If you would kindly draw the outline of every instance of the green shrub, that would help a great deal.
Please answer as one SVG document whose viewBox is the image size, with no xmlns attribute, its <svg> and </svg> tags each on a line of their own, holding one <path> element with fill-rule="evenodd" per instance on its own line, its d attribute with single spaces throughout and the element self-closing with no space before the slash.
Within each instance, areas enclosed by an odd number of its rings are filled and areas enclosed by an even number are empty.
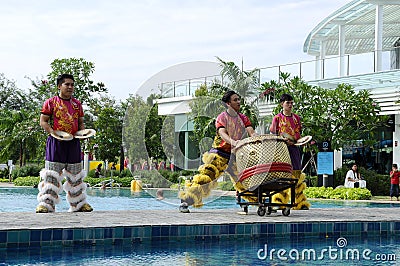
<svg viewBox="0 0 400 266">
<path fill-rule="evenodd" d="M 330 195 L 330 199 L 339 199 L 358 200 L 367 200 L 371 199 L 372 195 L 370 191 L 368 189 L 364 188 L 346 188 L 343 187 L 339 188 L 333 189 Z"/>
<path fill-rule="evenodd" d="M 180 176 L 192 176 L 198 173 L 196 172 L 198 171 L 188 170 L 181 170 L 179 173 Z"/>
<path fill-rule="evenodd" d="M 0 170 L 0 179 L 8 179 L 9 175 L 9 170 L 7 169 L 3 169 L 5 170 Z"/>
<path fill-rule="evenodd" d="M 119 183 L 121 187 L 130 187 L 131 185 L 131 181 L 135 178 L 131 177 L 115 177 L 117 178 L 113 178 L 117 184 L 118 183 Z"/>
<path fill-rule="evenodd" d="M 318 176 L 306 176 L 306 181 L 309 187 L 314 187 L 318 186 Z"/>
<path fill-rule="evenodd" d="M 120 172 L 116 171 L 112 171 L 115 173 L 116 173 L 117 176 L 122 177 L 133 177 L 133 176 L 130 170 L 129 169 L 125 169 Z"/>
<path fill-rule="evenodd" d="M 367 184 L 367 188 L 371 190 L 372 195 L 377 196 L 384 196 L 389 195 L 390 189 L 390 179 L 389 175 L 382 175 L 374 173 L 376 174 L 369 176 L 365 176 L 365 179 Z"/>
<path fill-rule="evenodd" d="M 40 177 L 32 176 L 28 176 L 24 177 L 19 177 L 17 178 L 13 181 L 14 185 L 19 186 L 27 186 L 34 187 L 38 185 L 40 181 Z"/>
<path fill-rule="evenodd" d="M 15 168 L 11 173 L 13 180 L 17 179 L 19 177 L 35 176 L 39 176 L 40 170 L 44 168 L 42 166 L 34 165 L 28 165 L 19 168 Z"/>
<path fill-rule="evenodd" d="M 95 169 L 93 169 L 89 171 L 85 180 L 85 181 L 89 178 L 94 178 L 95 176 Z"/>
<path fill-rule="evenodd" d="M 357 200 L 367 200 L 371 199 L 372 195 L 368 189 L 364 188 L 346 188 L 342 187 L 334 189 L 331 187 L 307 187 L 304 192 L 307 198 L 317 198 L 334 199 Z"/>
<path fill-rule="evenodd" d="M 233 188 L 233 183 L 230 181 L 222 181 L 224 182 L 219 182 L 218 185 L 218 189 L 225 191 L 235 191 L 234 186 Z"/>
<path fill-rule="evenodd" d="M 120 171 L 116 170 L 108 170 L 107 172 L 106 170 L 105 176 L 108 177 L 113 177 L 113 178 L 122 176 L 125 174 L 121 174 Z"/>
<path fill-rule="evenodd" d="M 88 175 L 84 180 L 88 185 L 89 186 L 93 186 L 97 184 L 102 182 L 103 181 L 110 179 L 108 178 L 95 178 Z"/>
<path fill-rule="evenodd" d="M 332 190 L 333 190 L 333 188 L 317 187 L 308 187 L 304 190 L 304 194 L 305 194 L 307 198 L 328 198 L 328 193 L 327 193 L 329 189 Z"/>
<path fill-rule="evenodd" d="M 9 180 L 8 178 L 0 178 L 0 183 L 3 182 L 5 183 L 10 181 Z"/>
<path fill-rule="evenodd" d="M 178 183 L 173 183 L 175 184 L 171 184 L 170 188 L 173 189 L 180 189 L 181 188 Z"/>
<path fill-rule="evenodd" d="M 171 186 L 171 184 L 180 182 L 178 180 L 180 176 L 188 176 L 188 174 L 193 174 L 197 172 L 185 170 L 183 171 L 174 171 L 162 170 L 158 171 L 154 170 L 148 171 L 150 170 L 139 170 L 134 172 L 134 176 L 138 176 L 143 182 L 145 184 L 151 184 L 153 188 L 154 187 L 159 187 L 166 188 Z"/>
<path fill-rule="evenodd" d="M 184 175 L 180 173 L 182 172 L 174 172 L 167 170 L 160 170 L 159 173 L 167 180 L 172 183 L 178 183 L 178 180 L 179 176 Z"/>
</svg>

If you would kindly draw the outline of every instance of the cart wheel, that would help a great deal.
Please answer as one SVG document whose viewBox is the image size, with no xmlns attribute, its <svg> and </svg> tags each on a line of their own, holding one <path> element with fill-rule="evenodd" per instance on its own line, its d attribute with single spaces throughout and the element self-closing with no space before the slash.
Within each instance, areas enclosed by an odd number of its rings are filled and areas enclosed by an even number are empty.
<svg viewBox="0 0 400 266">
<path fill-rule="evenodd" d="M 260 216 L 264 216 L 266 212 L 266 208 L 261 206 L 260 206 L 257 211 L 257 214 Z"/>
<path fill-rule="evenodd" d="M 272 212 L 272 207 L 268 207 L 267 210 L 266 215 L 270 215 Z"/>
<path fill-rule="evenodd" d="M 244 206 L 244 208 L 243 209 L 246 214 L 248 213 L 248 206 Z"/>
<path fill-rule="evenodd" d="M 282 214 L 285 216 L 289 216 L 290 214 L 290 208 L 285 208 L 282 210 Z"/>
</svg>

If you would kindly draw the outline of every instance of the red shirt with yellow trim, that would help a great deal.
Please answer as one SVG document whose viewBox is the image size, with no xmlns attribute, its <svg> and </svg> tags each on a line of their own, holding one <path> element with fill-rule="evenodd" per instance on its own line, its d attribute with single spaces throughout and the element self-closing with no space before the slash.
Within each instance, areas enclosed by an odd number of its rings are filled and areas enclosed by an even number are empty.
<svg viewBox="0 0 400 266">
<path fill-rule="evenodd" d="M 297 140 L 301 137 L 301 132 L 302 128 L 301 121 L 300 117 L 296 114 L 292 113 L 291 116 L 286 116 L 282 113 L 278 113 L 280 114 L 275 115 L 272 121 L 271 128 L 270 126 L 270 131 L 275 134 L 281 135 L 282 133 L 286 133 L 293 137 L 296 141 Z"/>
<path fill-rule="evenodd" d="M 44 102 L 41 112 L 41 114 L 47 115 L 51 117 L 53 121 L 53 129 L 67 132 L 73 135 L 79 130 L 79 118 L 84 116 L 82 105 L 80 101 L 74 98 L 68 99 L 68 100 L 60 98 L 59 96 L 55 96 L 48 99 Z"/>
<path fill-rule="evenodd" d="M 217 134 L 214 140 L 213 147 L 221 150 L 230 154 L 231 150 L 231 145 L 223 140 L 219 134 L 218 131 L 221 128 L 225 128 L 227 131 L 230 138 L 234 140 L 238 140 L 242 139 L 246 132 L 246 127 L 252 126 L 252 125 L 248 117 L 243 114 L 239 113 L 234 116 L 230 115 L 229 113 L 225 111 L 218 115 L 216 119 L 215 126 L 216 124 Z"/>
</svg>

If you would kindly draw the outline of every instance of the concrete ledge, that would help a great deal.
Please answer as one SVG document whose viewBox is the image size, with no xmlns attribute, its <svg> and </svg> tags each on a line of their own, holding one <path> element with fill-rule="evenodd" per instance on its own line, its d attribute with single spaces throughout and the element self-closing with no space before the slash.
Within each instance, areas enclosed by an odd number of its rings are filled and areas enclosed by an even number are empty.
<svg viewBox="0 0 400 266">
<path fill-rule="evenodd" d="M 239 215 L 236 210 L 210 210 L 194 209 L 191 213 L 187 214 L 169 210 L 155 211 L 107 211 L 87 213 L 68 213 L 64 212 L 43 214 L 29 213 L 0 213 L 0 248 L 6 248 L 40 246 L 132 243 L 146 241 L 199 240 L 233 238 L 252 238 L 264 235 L 271 237 L 318 237 L 322 238 L 334 236 L 369 235 L 400 235 L 400 208 L 347 208 L 314 209 L 306 211 L 299 211 L 291 210 L 290 216 L 283 216 L 280 212 L 261 217 L 257 215 L 256 208 L 250 208 L 248 215 Z"/>
</svg>

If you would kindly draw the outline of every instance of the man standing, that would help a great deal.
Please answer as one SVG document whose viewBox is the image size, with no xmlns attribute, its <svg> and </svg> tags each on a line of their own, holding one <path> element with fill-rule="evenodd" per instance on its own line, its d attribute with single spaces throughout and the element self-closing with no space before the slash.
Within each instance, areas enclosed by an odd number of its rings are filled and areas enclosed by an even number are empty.
<svg viewBox="0 0 400 266">
<path fill-rule="evenodd" d="M 240 105 L 240 96 L 235 92 L 230 90 L 225 93 L 222 99 L 228 109 L 217 116 L 215 125 L 217 131 L 213 144 L 212 149 L 204 154 L 202 158 L 204 163 L 203 165 L 199 167 L 199 174 L 194 176 L 191 186 L 187 188 L 187 190 L 179 195 L 181 199 L 182 203 L 180 207 L 180 211 L 185 213 L 189 212 L 188 206 L 194 205 L 196 207 L 202 206 L 202 198 L 208 196 L 215 182 L 228 166 L 228 163 L 232 165 L 231 151 L 245 135 L 254 136 L 256 134 L 248 117 L 243 114 L 239 113 Z M 233 173 L 228 169 L 228 173 L 232 175 Z"/>
<path fill-rule="evenodd" d="M 296 186 L 296 207 L 293 209 L 303 209 L 308 210 L 310 206 L 310 203 L 306 201 L 306 198 L 303 192 L 306 187 L 304 182 L 305 176 L 301 171 L 301 154 L 298 146 L 294 145 L 301 136 L 302 127 L 300 117 L 296 114 L 292 112 L 293 106 L 293 97 L 288 94 L 282 94 L 280 98 L 280 103 L 282 107 L 282 111 L 274 116 L 270 128 L 271 133 L 272 133 L 285 137 L 292 165 L 293 172 L 292 174 L 294 178 L 298 179 L 298 182 Z M 287 203 L 289 199 L 288 191 L 284 191 L 273 196 L 273 202 L 278 202 Z"/>
<path fill-rule="evenodd" d="M 293 104 L 293 99 L 291 95 L 287 94 L 282 94 L 280 99 L 280 103 L 282 107 L 282 111 L 278 114 L 274 116 L 270 128 L 271 133 L 283 136 L 287 139 L 286 141 L 288 148 L 292 164 L 293 171 L 301 171 L 301 156 L 300 152 L 299 147 L 294 145 L 299 138 L 300 140 L 302 127 L 300 117 L 296 114 L 292 112 Z"/>
<path fill-rule="evenodd" d="M 91 206 L 86 201 L 86 191 L 87 185 L 83 181 L 85 175 L 82 165 L 80 140 L 75 138 L 71 140 L 59 140 L 52 136 L 55 130 L 63 131 L 73 135 L 78 131 L 84 129 L 84 115 L 82 105 L 79 100 L 72 97 L 74 90 L 74 77 L 69 74 L 63 74 L 57 77 L 57 86 L 59 91 L 58 95 L 48 99 L 44 103 L 41 111 L 40 120 L 40 125 L 49 135 L 47 140 L 46 147 L 45 168 L 40 172 L 41 181 L 38 186 L 39 192 L 37 198 L 39 203 L 36 209 L 37 213 L 55 212 L 55 204 L 60 203 L 59 194 L 63 188 L 67 195 L 67 200 L 70 205 L 69 212 L 74 212 L 78 211 L 85 212 L 89 212 L 93 210 Z M 66 177 L 66 181 L 63 186 L 61 182 Z"/>
</svg>

